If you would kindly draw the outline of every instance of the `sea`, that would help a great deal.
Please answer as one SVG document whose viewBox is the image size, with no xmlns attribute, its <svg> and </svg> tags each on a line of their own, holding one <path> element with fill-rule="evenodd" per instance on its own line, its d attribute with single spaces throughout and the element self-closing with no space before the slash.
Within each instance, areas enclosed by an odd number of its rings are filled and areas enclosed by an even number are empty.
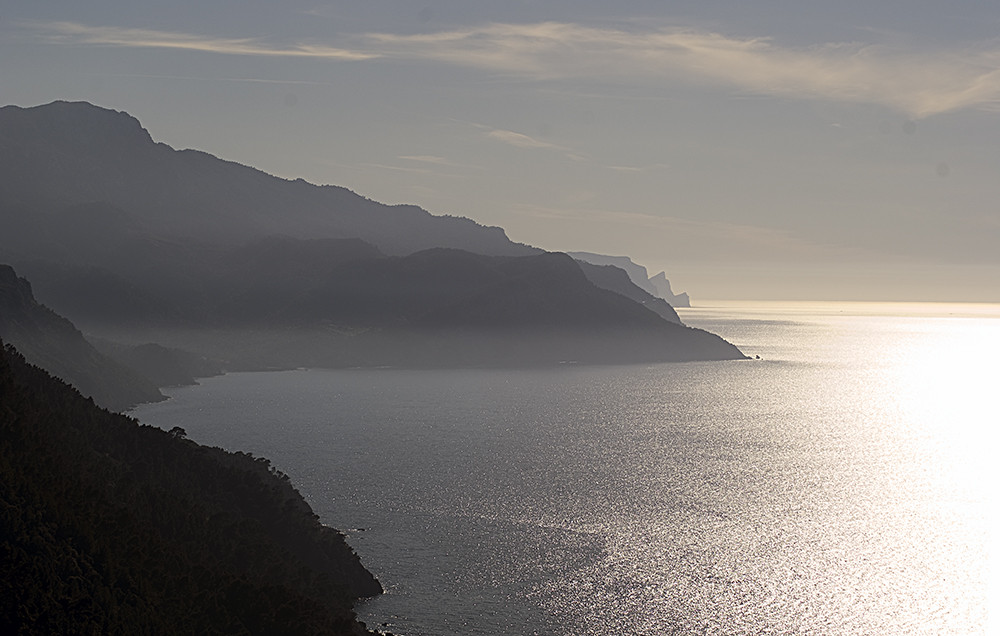
<svg viewBox="0 0 1000 636">
<path fill-rule="evenodd" d="M 1000 422 L 1000 304 L 722 302 L 681 310 L 684 323 L 718 333 L 752 358 L 738 361 L 600 366 L 565 364 L 550 368 L 419 370 L 394 368 L 233 373 L 167 391 L 171 399 L 135 409 L 138 420 L 167 429 L 181 425 L 196 442 L 265 456 L 290 477 L 324 523 L 340 529 L 387 592 L 356 607 L 367 626 L 403 636 L 483 635 L 844 634 L 988 634 L 1000 629 L 992 608 L 996 600 L 998 429 Z"/>
</svg>

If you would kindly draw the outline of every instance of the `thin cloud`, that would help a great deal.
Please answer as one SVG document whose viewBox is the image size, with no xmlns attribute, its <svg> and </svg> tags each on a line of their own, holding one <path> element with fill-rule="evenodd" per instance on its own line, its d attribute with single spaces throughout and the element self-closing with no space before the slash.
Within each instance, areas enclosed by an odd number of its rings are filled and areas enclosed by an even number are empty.
<svg viewBox="0 0 1000 636">
<path fill-rule="evenodd" d="M 487 138 L 515 147 L 529 149 L 537 149 L 554 151 L 562 154 L 568 159 L 575 162 L 581 162 L 588 161 L 588 156 L 574 151 L 564 146 L 537 139 L 528 135 L 508 130 L 500 129 L 493 129 L 486 133 Z"/>
<path fill-rule="evenodd" d="M 331 82 L 322 82 L 307 80 L 285 80 L 262 78 L 238 77 L 194 76 L 186 75 L 152 74 L 133 73 L 92 73 L 88 75 L 103 77 L 148 79 L 164 79 L 186 81 L 226 82 L 247 83 L 255 83 L 287 85 L 329 86 Z"/>
<path fill-rule="evenodd" d="M 609 169 L 616 172 L 629 173 L 644 173 L 659 170 L 669 169 L 671 165 L 663 163 L 650 164 L 652 165 L 640 166 L 612 165 L 606 167 Z"/>
<path fill-rule="evenodd" d="M 467 164 L 461 164 L 447 159 L 443 157 L 431 155 L 400 155 L 396 158 L 403 160 L 431 164 L 444 167 L 459 168 L 466 168 L 471 167 Z"/>
<path fill-rule="evenodd" d="M 407 167 L 376 163 L 363 163 L 359 166 L 370 168 L 374 168 L 382 170 L 388 170 L 400 172 L 423 174 L 435 174 L 431 170 L 423 168 Z"/>
<path fill-rule="evenodd" d="M 967 108 L 1000 109 L 1000 47 L 995 41 L 983 46 L 944 50 L 905 49 L 862 43 L 828 43 L 807 47 L 785 47 L 768 38 L 737 38 L 698 29 L 666 28 L 633 30 L 594 27 L 571 23 L 494 24 L 422 34 L 371 33 L 340 37 L 348 46 L 331 46 L 303 41 L 279 46 L 252 38 L 215 38 L 181 33 L 114 27 L 94 27 L 72 22 L 31 23 L 31 27 L 57 42 L 118 46 L 167 48 L 239 55 L 321 58 L 348 61 L 378 59 L 422 60 L 480 69 L 531 80 L 578 79 L 661 85 L 666 81 L 715 86 L 748 94 L 797 99 L 813 99 L 886 105 L 915 118 Z"/>
<path fill-rule="evenodd" d="M 525 148 L 536 148 L 560 150 L 565 150 L 561 147 L 551 143 L 539 140 L 524 134 L 512 131 L 499 129 L 495 129 L 487 133 L 487 137 L 516 147 Z"/>
<path fill-rule="evenodd" d="M 236 55 L 311 58 L 357 61 L 379 57 L 377 53 L 306 43 L 298 43 L 285 46 L 274 46 L 253 38 L 218 38 L 182 33 L 143 29 L 100 26 L 95 27 L 73 22 L 62 21 L 29 24 L 53 41 L 64 43 L 130 47 L 137 48 L 162 48 Z"/>
<path fill-rule="evenodd" d="M 800 48 L 783 47 L 768 38 L 734 38 L 711 32 L 687 29 L 656 29 L 636 32 L 563 23 L 549 22 L 534 24 L 500 24 L 428 34 L 406 35 L 368 34 L 381 55 L 415 57 L 539 79 L 580 78 L 678 80 L 723 86 L 760 95 L 882 104 L 917 117 L 971 107 L 995 108 L 1000 101 L 1000 52 L 995 43 L 984 49 L 933 51 L 907 51 L 860 43 L 836 43 Z"/>
<path fill-rule="evenodd" d="M 465 175 L 425 167 L 403 166 L 380 163 L 361 163 L 358 167 L 369 168 L 374 168 L 380 170 L 387 170 L 397 172 L 415 174 L 451 179 L 465 179 Z M 405 159 L 403 156 L 399 158 Z"/>
<path fill-rule="evenodd" d="M 640 167 L 628 166 L 607 166 L 610 170 L 618 172 L 631 173 L 637 173 L 644 172 L 644 169 Z"/>
</svg>

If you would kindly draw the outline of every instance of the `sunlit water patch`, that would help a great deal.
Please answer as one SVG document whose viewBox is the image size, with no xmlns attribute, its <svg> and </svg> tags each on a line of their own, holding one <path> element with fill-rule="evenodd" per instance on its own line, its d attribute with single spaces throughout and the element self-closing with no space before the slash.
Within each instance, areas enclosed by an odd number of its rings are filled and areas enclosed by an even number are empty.
<svg viewBox="0 0 1000 636">
<path fill-rule="evenodd" d="M 173 392 L 173 400 L 137 410 L 139 419 L 169 428 L 181 424 L 196 441 L 267 455 L 292 477 L 326 523 L 342 528 L 389 593 L 358 608 L 364 619 L 400 634 L 663 634 L 667 633 L 886 634 L 986 633 L 996 443 L 1000 307 L 975 305 L 721 304 L 683 312 L 686 322 L 718 332 L 761 361 L 526 370 L 405 371 L 401 370 L 304 371 L 229 375 Z"/>
</svg>

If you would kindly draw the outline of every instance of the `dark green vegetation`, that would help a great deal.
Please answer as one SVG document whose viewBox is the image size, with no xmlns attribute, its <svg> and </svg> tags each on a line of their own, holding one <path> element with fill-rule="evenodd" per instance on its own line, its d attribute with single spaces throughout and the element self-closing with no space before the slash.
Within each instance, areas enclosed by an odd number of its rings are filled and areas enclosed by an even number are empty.
<svg viewBox="0 0 1000 636">
<path fill-rule="evenodd" d="M 0 345 L 0 634 L 365 634 L 350 608 L 355 598 L 379 594 L 381 589 L 337 531 L 322 526 L 290 482 L 265 459 L 204 447 L 185 439 L 182 429 L 167 432 L 100 409 L 73 389 L 26 362 L 11 346 Z"/>
</svg>

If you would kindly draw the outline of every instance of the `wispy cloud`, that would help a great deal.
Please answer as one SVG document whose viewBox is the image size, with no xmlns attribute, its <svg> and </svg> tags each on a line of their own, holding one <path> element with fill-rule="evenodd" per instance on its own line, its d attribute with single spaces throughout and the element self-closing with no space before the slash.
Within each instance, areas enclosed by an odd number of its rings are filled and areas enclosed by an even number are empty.
<svg viewBox="0 0 1000 636">
<path fill-rule="evenodd" d="M 285 46 L 273 45 L 254 38 L 219 38 L 190 34 L 155 30 L 106 26 L 91 26 L 72 22 L 60 21 L 28 24 L 54 41 L 69 43 L 90 44 L 139 48 L 163 48 L 237 55 L 319 58 L 342 60 L 363 60 L 378 57 L 375 53 L 308 43 L 295 43 Z"/>
<path fill-rule="evenodd" d="M 97 72 L 89 75 L 107 77 L 149 79 L 163 79 L 187 81 L 227 82 L 244 83 L 254 83 L 288 85 L 328 86 L 331 82 L 321 82 L 309 80 L 287 80 L 263 78 L 239 77 L 202 76 L 188 75 L 151 74 L 137 73 L 107 73 Z"/>
<path fill-rule="evenodd" d="M 431 155 L 401 155 L 396 158 L 404 160 L 428 164 L 439 166 L 455 168 L 466 168 L 471 167 L 467 164 L 461 164 L 447 159 L 443 157 Z"/>
<path fill-rule="evenodd" d="M 480 125 L 476 127 L 489 129 L 485 136 L 489 139 L 519 148 L 548 150 L 560 153 L 571 161 L 578 162 L 588 161 L 588 157 L 567 147 L 538 139 L 525 134 L 503 129 L 490 129 Z"/>
<path fill-rule="evenodd" d="M 565 149 L 555 144 L 539 140 L 524 134 L 512 131 L 499 129 L 495 129 L 487 133 L 487 137 L 515 147 L 526 148 L 538 148 L 560 150 Z"/>
<path fill-rule="evenodd" d="M 417 174 L 449 179 L 465 179 L 468 175 L 453 171 L 439 169 L 442 167 L 462 167 L 455 164 L 437 164 L 433 162 L 425 162 L 426 167 L 417 167 L 410 165 L 395 165 L 383 163 L 361 163 L 355 168 L 373 168 L 379 170 L 385 170 L 403 173 Z M 406 157 L 398 157 L 401 159 L 410 159 Z"/>
<path fill-rule="evenodd" d="M 645 173 L 653 171 L 669 169 L 671 165 L 663 163 L 657 163 L 643 166 L 635 166 L 617 165 L 607 166 L 609 170 L 625 173 Z"/>
<path fill-rule="evenodd" d="M 864 43 L 836 43 L 796 48 L 784 47 L 767 38 L 736 38 L 701 30 L 666 28 L 638 31 L 592 27 L 569 23 L 550 22 L 533 24 L 492 24 L 481 27 L 418 35 L 368 34 L 381 55 L 422 58 L 539 79 L 595 77 L 605 79 L 658 81 L 669 80 L 718 85 L 761 95 L 883 104 L 917 117 L 971 107 L 995 107 L 1000 101 L 1000 47 L 995 44 L 958 50 L 904 50 Z"/>
<path fill-rule="evenodd" d="M 433 171 L 425 168 L 406 167 L 377 163 L 360 163 L 360 167 L 373 168 L 381 170 L 387 170 L 399 172 L 422 174 L 433 174 Z"/>
<path fill-rule="evenodd" d="M 965 108 L 997 109 L 1000 105 L 1000 46 L 997 42 L 946 50 L 905 49 L 866 43 L 825 43 L 807 47 L 786 47 L 768 38 L 739 38 L 702 30 L 670 27 L 634 29 L 595 27 L 571 23 L 493 24 L 422 34 L 371 33 L 340 37 L 342 47 L 303 41 L 278 45 L 254 38 L 218 38 L 163 31 L 87 25 L 71 22 L 43 22 L 30 25 L 45 36 L 61 42 L 193 50 L 225 54 L 359 60 L 380 58 L 422 60 L 480 69 L 533 80 L 574 78 L 659 85 L 668 81 L 717 86 L 739 92 L 777 97 L 882 104 L 917 118 Z"/>
</svg>

